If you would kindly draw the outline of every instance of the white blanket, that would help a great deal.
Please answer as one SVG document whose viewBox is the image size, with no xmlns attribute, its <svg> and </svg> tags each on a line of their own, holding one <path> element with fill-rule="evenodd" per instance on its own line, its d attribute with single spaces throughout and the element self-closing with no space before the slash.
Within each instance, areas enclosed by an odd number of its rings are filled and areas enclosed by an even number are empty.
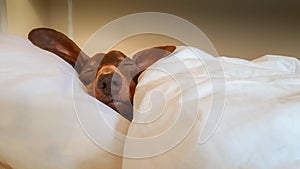
<svg viewBox="0 0 300 169">
<path fill-rule="evenodd" d="M 60 168 L 65 169 L 100 168 L 113 169 L 156 168 L 173 169 L 177 168 L 238 169 L 271 169 L 284 168 L 295 169 L 300 167 L 300 103 L 300 62 L 294 58 L 279 56 L 265 56 L 252 62 L 224 57 L 215 58 L 195 48 L 178 47 L 173 55 L 156 63 L 140 76 L 134 102 L 137 110 L 134 115 L 134 122 L 129 126 L 127 139 L 125 136 L 129 122 L 107 107 L 88 95 L 75 74 L 73 68 L 56 56 L 33 46 L 27 40 L 5 35 L 0 36 L 0 161 L 7 163 L 14 168 L 31 169 L 49 169 Z"/>
<path fill-rule="evenodd" d="M 15 169 L 68 169 L 97 168 L 115 169 L 121 168 L 122 158 L 117 154 L 122 155 L 123 147 L 123 142 L 118 139 L 118 133 L 125 135 L 129 122 L 117 113 L 88 95 L 85 91 L 71 66 L 53 54 L 35 47 L 27 40 L 16 37 L 0 34 L 0 161 L 5 162 Z"/>
<path fill-rule="evenodd" d="M 275 169 L 285 168 L 294 169 L 300 168 L 300 63 L 297 59 L 289 57 L 268 55 L 251 62 L 243 60 L 223 57 L 215 58 L 197 49 L 182 47 L 176 50 L 172 56 L 159 62 L 145 72 L 139 82 L 135 97 L 135 104 L 138 111 L 133 115 L 136 123 L 132 123 L 129 128 L 124 152 L 123 169 L 133 169 L 141 167 L 145 169 L 161 168 L 168 169 L 180 169 L 184 168 L 193 169 Z"/>
</svg>

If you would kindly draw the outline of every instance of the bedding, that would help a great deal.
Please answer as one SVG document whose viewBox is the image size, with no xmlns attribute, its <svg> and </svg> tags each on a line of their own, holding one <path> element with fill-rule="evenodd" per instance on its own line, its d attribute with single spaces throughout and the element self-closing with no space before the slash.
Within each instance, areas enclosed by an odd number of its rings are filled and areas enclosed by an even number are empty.
<svg viewBox="0 0 300 169">
<path fill-rule="evenodd" d="M 146 78 L 141 77 L 135 95 L 135 102 L 136 110 L 133 121 L 129 128 L 124 148 L 123 169 L 135 169 L 141 166 L 145 169 L 159 168 L 170 169 L 180 169 L 184 168 L 195 169 L 267 169 L 287 168 L 292 169 L 300 168 L 300 63 L 296 58 L 281 56 L 267 55 L 251 62 L 240 59 L 224 57 L 214 57 L 195 48 L 179 47 L 169 58 L 162 60 L 143 73 Z"/>
<path fill-rule="evenodd" d="M 300 63 L 296 58 L 281 56 L 267 55 L 251 62 L 240 59 L 224 57 L 214 57 L 201 50 L 190 47 L 178 47 L 172 55 L 159 61 L 153 65 L 140 76 L 134 99 L 135 112 L 133 122 L 129 122 L 118 114 L 87 94 L 72 67 L 51 53 L 36 48 L 27 40 L 9 35 L 0 34 L 0 41 L 0 161 L 8 164 L 15 168 L 30 169 L 41 168 L 45 169 L 62 168 L 66 169 L 87 168 L 121 168 L 125 169 L 144 168 L 156 168 L 173 169 L 177 168 L 238 169 L 242 168 L 249 169 L 271 169 L 284 168 L 295 169 L 300 167 L 300 146 L 298 142 L 300 138 Z"/>
<path fill-rule="evenodd" d="M 118 135 L 125 135 L 129 122 L 118 114 L 88 95 L 86 93 L 72 67 L 55 55 L 34 46 L 27 40 L 9 35 L 0 34 L 0 143 L 0 161 L 7 163 L 13 168 L 20 169 L 56 169 L 109 168 L 114 169 L 121 168 L 122 158 L 118 155 L 123 149 L 123 144 Z M 96 140 L 102 137 L 102 145 Z M 88 132 L 92 129 L 98 132 Z"/>
</svg>

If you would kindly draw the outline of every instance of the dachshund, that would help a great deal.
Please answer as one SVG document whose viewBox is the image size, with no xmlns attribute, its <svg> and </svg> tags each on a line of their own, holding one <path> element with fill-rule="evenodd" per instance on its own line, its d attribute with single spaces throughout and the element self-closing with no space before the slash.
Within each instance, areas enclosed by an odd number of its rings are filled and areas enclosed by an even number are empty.
<svg viewBox="0 0 300 169">
<path fill-rule="evenodd" d="M 109 51 L 108 53 L 98 53 L 91 57 L 84 53 L 74 42 L 61 32 L 48 28 L 35 28 L 28 35 L 28 39 L 35 45 L 40 48 L 51 52 L 57 55 L 74 67 L 79 76 L 79 78 L 86 87 L 89 94 L 113 109 L 130 121 L 133 119 L 133 99 L 136 87 L 138 82 L 138 78 L 142 72 L 158 60 L 171 54 L 176 48 L 175 46 L 160 46 L 140 51 L 133 55 L 132 59 L 128 57 L 120 51 L 116 50 Z"/>
</svg>

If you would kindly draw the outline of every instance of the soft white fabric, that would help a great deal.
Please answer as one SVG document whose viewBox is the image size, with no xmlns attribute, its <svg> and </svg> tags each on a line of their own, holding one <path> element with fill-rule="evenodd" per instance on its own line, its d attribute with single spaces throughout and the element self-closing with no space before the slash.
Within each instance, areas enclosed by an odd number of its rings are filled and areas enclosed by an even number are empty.
<svg viewBox="0 0 300 169">
<path fill-rule="evenodd" d="M 134 115 L 134 122 L 130 125 L 124 149 L 123 169 L 136 169 L 140 168 L 147 169 L 159 168 L 168 169 L 255 169 L 279 169 L 283 168 L 296 169 L 300 168 L 300 62 L 295 58 L 280 56 L 268 55 L 251 62 L 240 59 L 221 57 L 216 58 L 194 48 L 179 47 L 172 56 L 162 60 L 143 73 L 137 88 L 134 103 L 137 109 Z"/>
<path fill-rule="evenodd" d="M 137 110 L 134 116 L 134 122 L 129 127 L 128 136 L 123 148 L 124 138 L 129 122 L 107 107 L 88 95 L 78 79 L 72 67 L 51 53 L 39 49 L 31 45 L 29 41 L 15 37 L 1 34 L 0 39 L 0 161 L 7 163 L 14 168 L 30 169 L 41 168 L 45 169 L 120 168 L 129 169 L 140 168 L 151 169 L 155 168 L 174 169 L 188 168 L 215 169 L 278 169 L 284 168 L 295 169 L 300 167 L 300 103 L 300 64 L 298 60 L 288 57 L 268 55 L 251 62 L 243 60 L 224 57 L 215 58 L 195 48 L 178 47 L 172 56 L 161 60 L 143 73 L 139 80 L 134 102 Z M 125 155 L 124 159 L 112 153 Z"/>
<path fill-rule="evenodd" d="M 55 55 L 34 46 L 27 40 L 7 35 L 0 34 L 0 161 L 4 162 L 17 169 L 56 169 L 109 168 L 114 169 L 121 168 L 122 158 L 109 152 L 121 154 L 123 150 L 123 140 L 118 137 L 126 135 L 127 129 L 129 122 L 111 109 L 91 97 L 86 93 L 72 67 Z"/>
</svg>

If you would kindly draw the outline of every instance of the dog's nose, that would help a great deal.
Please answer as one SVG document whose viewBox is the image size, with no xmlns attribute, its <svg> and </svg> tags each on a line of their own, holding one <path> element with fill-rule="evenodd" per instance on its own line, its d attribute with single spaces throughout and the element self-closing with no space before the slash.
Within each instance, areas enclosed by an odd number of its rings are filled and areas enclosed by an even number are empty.
<svg viewBox="0 0 300 169">
<path fill-rule="evenodd" d="M 99 76 L 98 80 L 98 84 L 97 85 L 98 89 L 100 89 L 103 94 L 108 95 L 117 95 L 121 88 L 122 84 L 122 80 L 121 76 L 116 73 L 106 73 L 108 74 L 103 74 Z"/>
</svg>

